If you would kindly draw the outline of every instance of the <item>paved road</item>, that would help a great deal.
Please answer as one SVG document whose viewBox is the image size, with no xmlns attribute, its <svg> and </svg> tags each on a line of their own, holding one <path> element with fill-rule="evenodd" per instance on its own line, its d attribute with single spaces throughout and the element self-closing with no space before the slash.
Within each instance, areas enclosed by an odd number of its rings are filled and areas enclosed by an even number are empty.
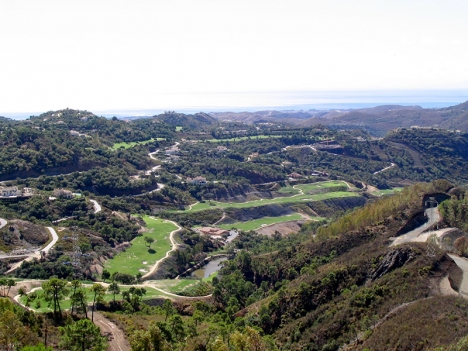
<svg viewBox="0 0 468 351">
<path fill-rule="evenodd" d="M 58 236 L 55 230 L 51 227 L 45 227 L 48 229 L 52 236 L 52 240 L 44 249 L 40 250 L 43 251 L 46 253 L 48 253 L 51 248 L 55 245 L 58 240 Z"/>
<path fill-rule="evenodd" d="M 391 165 L 380 170 L 373 173 L 375 175 L 379 173 L 383 172 L 396 166 L 396 164 L 392 163 L 391 164 Z"/>
<path fill-rule="evenodd" d="M 426 209 L 425 213 L 428 218 L 428 222 L 425 223 L 421 226 L 405 234 L 398 237 L 394 240 L 390 246 L 396 246 L 400 244 L 416 241 L 419 236 L 432 225 L 436 223 L 440 220 L 440 215 L 438 209 L 436 207 L 432 208 Z"/>
<path fill-rule="evenodd" d="M 461 285 L 460 284 L 459 292 L 467 297 L 468 297 L 468 260 L 465 258 L 463 258 L 453 254 L 448 254 L 461 269 L 462 269 L 463 273 Z"/>
<path fill-rule="evenodd" d="M 91 200 L 89 200 L 93 205 L 94 209 L 94 213 L 96 213 L 101 212 L 102 208 L 101 207 L 96 200 L 89 199 Z"/>
<path fill-rule="evenodd" d="M 45 247 L 43 249 L 31 254 L 25 259 L 14 264 L 5 274 L 8 274 L 19 268 L 24 261 L 31 261 L 35 258 L 40 258 L 41 256 L 41 251 L 45 252 L 47 254 L 50 250 L 56 243 L 58 240 L 58 236 L 55 230 L 51 227 L 46 227 L 49 231 L 50 232 L 52 237 L 52 241 Z"/>
<path fill-rule="evenodd" d="M 439 238 L 455 228 L 447 228 L 429 232 L 422 234 L 429 226 L 439 221 L 441 219 L 437 208 L 431 208 L 426 210 L 426 213 L 429 218 L 429 221 L 423 225 L 395 239 L 395 241 L 389 246 L 395 246 L 399 244 L 410 242 L 426 242 L 430 235 L 434 234 Z M 462 269 L 463 273 L 461 284 L 459 290 L 460 294 L 464 295 L 465 298 L 468 298 L 468 259 L 452 254 L 447 255 Z M 444 294 L 454 294 L 446 276 L 442 282 L 441 280 L 441 292 Z"/>
<path fill-rule="evenodd" d="M 0 218 L 0 229 L 4 227 L 7 223 L 8 222 L 4 219 Z"/>
<path fill-rule="evenodd" d="M 150 158 L 155 159 L 153 160 L 157 160 L 157 157 L 153 156 L 159 152 L 159 149 L 157 149 L 157 150 L 148 154 Z"/>
<path fill-rule="evenodd" d="M 135 197 L 141 197 L 151 193 L 161 191 L 165 186 L 165 184 L 159 183 L 157 183 L 158 188 L 155 189 L 141 194 L 133 195 Z"/>
</svg>

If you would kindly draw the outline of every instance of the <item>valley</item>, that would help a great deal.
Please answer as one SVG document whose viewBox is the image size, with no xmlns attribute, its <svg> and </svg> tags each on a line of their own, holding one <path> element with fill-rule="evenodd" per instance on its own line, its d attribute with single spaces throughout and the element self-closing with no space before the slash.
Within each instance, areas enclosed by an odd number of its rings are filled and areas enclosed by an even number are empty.
<svg viewBox="0 0 468 351">
<path fill-rule="evenodd" d="M 8 295 L 27 309 L 7 308 L 19 316 L 33 310 L 31 339 L 38 340 L 44 319 L 50 327 L 50 344 L 58 348 L 61 327 L 70 319 L 81 320 L 96 317 L 96 324 L 107 330 L 115 330 L 119 343 L 111 341 L 111 349 L 131 350 L 141 330 L 159 332 L 166 347 L 184 350 L 214 349 L 213 339 L 227 348 L 226 332 L 257 344 L 260 350 L 290 349 L 327 350 L 383 350 L 403 344 L 401 350 L 412 350 L 425 342 L 425 349 L 450 346 L 468 333 L 468 325 L 463 316 L 467 293 L 468 213 L 465 209 L 468 174 L 467 134 L 439 129 L 401 128 L 377 138 L 365 131 L 266 123 L 247 124 L 219 119 L 204 113 L 190 115 L 168 112 L 157 116 L 127 121 L 101 118 L 88 112 L 68 109 L 31 117 L 27 122 L 0 119 L 2 150 L 0 213 L 0 264 L 2 295 Z M 426 325 L 394 322 L 407 313 L 417 313 Z M 432 335 L 433 319 L 445 325 Z M 61 291 L 59 299 L 51 291 L 51 284 Z M 435 310 L 426 309 L 427 301 L 432 301 Z"/>
</svg>

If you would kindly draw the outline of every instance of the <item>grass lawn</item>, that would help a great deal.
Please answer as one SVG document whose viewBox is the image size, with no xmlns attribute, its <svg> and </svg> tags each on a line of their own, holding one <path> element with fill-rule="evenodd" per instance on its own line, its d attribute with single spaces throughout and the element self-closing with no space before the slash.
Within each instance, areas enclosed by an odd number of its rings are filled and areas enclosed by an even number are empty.
<svg viewBox="0 0 468 351">
<path fill-rule="evenodd" d="M 179 132 L 184 128 L 181 126 L 176 126 L 176 127 L 175 131 L 178 132 Z"/>
<path fill-rule="evenodd" d="M 195 285 L 199 283 L 199 279 L 167 279 L 163 280 L 155 280 L 151 281 L 152 284 L 158 288 L 172 293 L 176 293 L 181 291 L 187 288 Z"/>
<path fill-rule="evenodd" d="M 48 303 L 44 299 L 42 294 L 43 292 L 41 288 L 35 291 L 38 295 L 38 298 L 30 304 L 30 308 L 31 308 L 38 312 L 46 312 L 53 311 L 53 306 L 51 305 L 52 309 L 48 307 Z M 155 298 L 160 297 L 165 297 L 170 296 L 150 287 L 145 287 L 147 293 L 143 296 L 143 300 Z M 66 310 L 71 308 L 71 300 L 67 297 L 59 302 L 62 310 Z M 107 303 L 113 300 L 113 294 L 108 293 L 104 295 L 104 299 Z M 94 294 L 88 291 L 87 297 L 88 303 L 92 303 Z M 123 299 L 122 294 L 117 294 L 115 298 L 117 301 Z M 124 286 L 126 287 L 120 287 L 121 292 L 126 291 L 131 287 Z M 26 297 L 24 296 L 20 298 L 21 303 L 26 304 Z M 85 288 L 89 290 L 90 286 L 85 286 Z M 40 307 L 36 304 L 38 300 L 40 304 Z"/>
<path fill-rule="evenodd" d="M 230 224 L 223 224 L 218 226 L 225 229 L 237 228 L 236 229 L 245 231 L 254 230 L 260 228 L 265 225 L 269 225 L 277 223 L 304 219 L 299 213 L 294 213 L 294 214 L 282 216 L 274 217 L 264 217 L 259 219 L 251 220 L 244 222 L 238 222 Z"/>
<path fill-rule="evenodd" d="M 388 195 L 392 195 L 397 192 L 401 191 L 404 188 L 391 188 L 393 189 L 389 189 L 379 190 L 371 194 L 378 196 Z"/>
<path fill-rule="evenodd" d="M 221 142 L 226 142 L 224 141 L 234 142 L 238 141 L 247 140 L 252 139 L 250 140 L 259 139 L 274 138 L 278 138 L 282 136 L 276 135 L 259 135 L 257 136 L 252 136 L 238 137 L 227 139 L 210 139 L 205 141 L 210 142 L 216 142 L 214 143 Z"/>
<path fill-rule="evenodd" d="M 305 184 L 296 185 L 295 188 L 297 189 L 301 189 L 304 193 L 320 189 L 338 187 L 342 187 L 344 186 L 348 188 L 347 184 L 343 181 L 333 180 L 334 181 L 321 182 Z"/>
<path fill-rule="evenodd" d="M 132 245 L 125 252 L 121 252 L 112 259 L 106 261 L 104 268 L 112 273 L 117 272 L 135 275 L 139 272 L 145 273 L 139 269 L 147 271 L 159 260 L 165 256 L 167 251 L 171 250 L 171 245 L 169 237 L 171 231 L 178 229 L 175 225 L 162 219 L 152 218 L 145 216 L 143 218 L 147 226 L 148 231 L 141 236 L 137 237 L 131 241 Z M 144 239 L 145 235 L 156 240 L 150 248 L 156 252 L 153 252 L 147 247 Z"/>
<path fill-rule="evenodd" d="M 115 143 L 112 147 L 113 150 L 116 150 L 122 147 L 125 149 L 133 147 L 140 144 L 145 144 L 156 141 L 162 141 L 166 139 L 164 138 L 151 138 L 153 139 L 143 141 L 131 142 L 127 142 Z"/>
<path fill-rule="evenodd" d="M 211 283 L 213 281 L 213 277 L 214 278 L 218 275 L 218 271 L 215 272 L 211 274 L 211 275 L 207 277 L 202 279 L 202 281 Z"/>
<path fill-rule="evenodd" d="M 356 193 L 345 191 L 335 191 L 337 192 L 332 192 L 309 195 L 310 194 L 300 194 L 298 191 L 295 195 L 287 197 L 281 197 L 270 199 L 262 199 L 239 203 L 227 203 L 214 201 L 201 203 L 194 204 L 191 209 L 172 211 L 170 212 L 180 213 L 196 212 L 211 209 L 242 208 L 246 208 L 262 206 L 270 204 L 274 204 L 293 203 L 317 201 L 334 198 L 340 198 L 358 196 Z M 308 191 L 319 188 L 319 186 L 326 187 L 342 186 L 346 184 L 338 180 L 336 184 L 330 184 L 333 182 L 322 182 L 310 184 L 305 184 L 297 185 L 296 189 L 303 187 Z M 291 187 L 289 187 L 291 191 L 296 190 Z"/>
</svg>

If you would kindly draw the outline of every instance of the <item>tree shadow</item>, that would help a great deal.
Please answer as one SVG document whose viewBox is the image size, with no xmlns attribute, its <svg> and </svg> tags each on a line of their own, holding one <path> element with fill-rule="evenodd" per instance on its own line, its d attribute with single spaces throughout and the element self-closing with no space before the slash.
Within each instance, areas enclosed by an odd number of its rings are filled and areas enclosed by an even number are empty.
<svg viewBox="0 0 468 351">
<path fill-rule="evenodd" d="M 150 248 L 148 249 L 148 253 L 153 254 L 157 253 L 156 252 L 154 249 Z"/>
</svg>

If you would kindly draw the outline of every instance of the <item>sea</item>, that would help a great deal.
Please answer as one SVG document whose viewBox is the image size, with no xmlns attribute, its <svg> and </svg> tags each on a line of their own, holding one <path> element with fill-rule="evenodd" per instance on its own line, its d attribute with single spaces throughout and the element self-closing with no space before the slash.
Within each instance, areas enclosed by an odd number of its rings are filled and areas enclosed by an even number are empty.
<svg viewBox="0 0 468 351">
<path fill-rule="evenodd" d="M 419 106 L 425 108 L 442 108 L 459 104 L 468 100 L 468 89 L 463 90 L 392 90 L 386 91 L 380 90 L 358 91 L 294 91 L 252 92 L 235 92 L 179 93 L 163 94 L 156 97 L 153 106 L 142 108 L 137 107 L 109 108 L 98 106 L 94 108 L 89 106 L 67 106 L 70 108 L 90 111 L 97 115 L 109 118 L 114 117 L 120 118 L 153 116 L 168 111 L 173 111 L 190 114 L 201 112 L 211 113 L 216 112 L 250 112 L 270 110 L 288 111 L 295 110 L 343 110 L 367 108 L 383 105 Z M 47 111 L 32 111 L 2 112 L 0 107 L 0 116 L 20 120 L 39 115 Z"/>
</svg>

